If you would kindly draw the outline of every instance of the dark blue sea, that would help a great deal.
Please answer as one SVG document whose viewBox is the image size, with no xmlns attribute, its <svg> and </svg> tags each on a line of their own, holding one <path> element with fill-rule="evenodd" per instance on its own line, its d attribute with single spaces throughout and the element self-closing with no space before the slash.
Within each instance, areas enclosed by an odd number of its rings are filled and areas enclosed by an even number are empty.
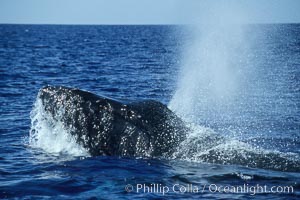
<svg viewBox="0 0 300 200">
<path fill-rule="evenodd" d="M 126 25 L 118 26 L 48 25 L 0 25 L 0 199 L 256 199 L 300 199 L 300 24 L 266 24 L 264 25 L 244 25 L 238 28 L 230 27 L 207 27 Z M 187 123 L 193 130 L 188 139 L 182 142 L 175 155 L 169 158 L 137 158 L 100 156 L 92 157 L 82 152 L 80 148 L 70 142 L 63 131 L 55 130 L 56 135 L 52 137 L 53 130 L 32 137 L 31 127 L 32 111 L 39 89 L 47 85 L 60 85 L 78 88 L 126 102 L 152 99 L 164 103 Z M 216 134 L 222 136 L 222 140 L 215 141 Z"/>
</svg>

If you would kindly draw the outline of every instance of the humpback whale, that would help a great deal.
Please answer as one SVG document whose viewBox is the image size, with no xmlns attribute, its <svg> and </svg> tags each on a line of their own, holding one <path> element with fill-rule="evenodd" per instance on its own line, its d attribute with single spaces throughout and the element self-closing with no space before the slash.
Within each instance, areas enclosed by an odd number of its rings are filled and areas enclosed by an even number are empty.
<svg viewBox="0 0 300 200">
<path fill-rule="evenodd" d="M 75 138 L 77 143 L 87 149 L 91 156 L 105 155 L 114 156 L 154 157 L 167 157 L 171 155 L 182 141 L 185 139 L 187 131 L 183 121 L 163 104 L 157 101 L 150 100 L 128 103 L 126 104 L 119 101 L 74 88 L 59 86 L 47 86 L 39 90 L 38 97 L 42 103 L 43 110 L 55 121 L 61 122 L 64 128 L 68 129 L 73 137 Z"/>
<path fill-rule="evenodd" d="M 38 139 L 40 129 L 46 121 L 46 127 L 50 126 L 50 131 L 46 133 L 54 135 L 63 128 L 66 134 L 71 135 L 75 142 L 86 150 L 92 156 L 98 156 L 102 155 L 128 157 L 171 158 L 221 164 L 236 164 L 251 167 L 287 171 L 299 171 L 300 167 L 299 156 L 291 153 L 272 152 L 259 148 L 255 148 L 251 145 L 237 139 L 229 139 L 215 132 L 211 129 L 195 129 L 187 123 L 182 120 L 165 105 L 157 101 L 150 100 L 128 103 L 121 102 L 119 101 L 78 89 L 61 86 L 47 86 L 39 90 L 36 103 L 38 109 L 33 114 L 31 132 L 33 139 Z M 57 124 L 59 128 L 56 129 Z"/>
</svg>

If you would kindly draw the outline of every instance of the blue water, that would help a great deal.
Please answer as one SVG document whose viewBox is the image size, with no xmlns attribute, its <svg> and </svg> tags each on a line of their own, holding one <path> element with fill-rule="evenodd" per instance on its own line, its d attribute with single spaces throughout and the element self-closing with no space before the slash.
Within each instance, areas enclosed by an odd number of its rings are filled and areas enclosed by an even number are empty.
<svg viewBox="0 0 300 200">
<path fill-rule="evenodd" d="M 188 28 L 180 26 L 94 26 L 0 25 L 0 151 L 0 198 L 31 199 L 135 199 L 190 199 L 194 198 L 213 199 L 300 199 L 300 193 L 300 80 L 300 26 L 296 24 L 276 25 L 250 25 L 245 27 L 245 37 L 248 41 L 247 50 L 239 49 L 233 57 L 236 62 L 232 65 L 239 74 L 239 88 L 225 108 L 211 103 L 206 103 L 201 107 L 195 101 L 194 115 L 198 113 L 196 124 L 212 132 L 225 136 L 228 140 L 232 137 L 263 152 L 273 152 L 276 158 L 286 158 L 292 160 L 291 164 L 286 165 L 277 159 L 269 164 L 251 168 L 243 162 L 210 162 L 204 162 L 196 159 L 195 154 L 185 155 L 185 159 L 144 159 L 109 157 L 90 157 L 78 156 L 37 148 L 31 144 L 29 134 L 31 123 L 30 114 L 39 89 L 46 85 L 62 85 L 76 87 L 124 101 L 152 99 L 168 104 L 174 99 L 174 95 L 180 86 L 180 71 L 185 62 L 182 58 L 189 46 L 194 40 Z M 220 192 L 213 190 L 215 186 L 266 186 L 269 191 L 254 195 L 253 191 L 243 192 Z M 137 191 L 137 184 L 146 184 L 149 188 L 153 183 L 170 190 L 164 194 L 160 191 Z M 293 186 L 293 192 L 270 192 L 271 186 Z M 243 148 L 236 148 L 240 143 L 231 142 L 231 149 L 236 149 L 235 154 L 242 154 Z M 186 188 L 191 185 L 199 191 L 180 191 L 179 186 Z M 248 157 L 249 162 L 259 162 L 257 157 Z M 55 146 L 58 141 L 48 140 L 48 144 Z M 125 191 L 127 184 L 132 191 Z M 224 146 L 221 150 L 228 151 Z M 201 96 L 210 102 L 206 96 Z M 196 88 L 193 93 L 198 93 Z"/>
</svg>

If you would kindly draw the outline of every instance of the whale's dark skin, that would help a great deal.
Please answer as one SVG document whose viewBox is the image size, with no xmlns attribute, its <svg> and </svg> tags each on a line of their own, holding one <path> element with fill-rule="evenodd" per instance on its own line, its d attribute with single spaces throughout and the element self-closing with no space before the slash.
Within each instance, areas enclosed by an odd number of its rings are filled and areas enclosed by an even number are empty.
<svg viewBox="0 0 300 200">
<path fill-rule="evenodd" d="M 172 155 L 179 143 L 185 139 L 187 131 L 183 121 L 178 117 L 163 104 L 159 102 L 151 100 L 127 104 L 122 103 L 118 101 L 96 95 L 92 93 L 73 88 L 58 86 L 46 86 L 39 91 L 38 97 L 41 101 L 45 112 L 55 121 L 61 121 L 64 127 L 70 131 L 80 145 L 87 149 L 92 156 L 104 155 L 144 157 L 165 157 Z"/>
</svg>

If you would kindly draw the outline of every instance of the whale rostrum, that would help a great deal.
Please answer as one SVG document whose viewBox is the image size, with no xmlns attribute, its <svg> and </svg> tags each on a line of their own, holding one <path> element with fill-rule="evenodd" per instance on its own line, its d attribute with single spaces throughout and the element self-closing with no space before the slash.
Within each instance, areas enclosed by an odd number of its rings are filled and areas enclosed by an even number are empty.
<svg viewBox="0 0 300 200">
<path fill-rule="evenodd" d="M 92 93 L 74 88 L 59 86 L 47 86 L 39 90 L 38 97 L 42 103 L 43 110 L 55 121 L 60 121 L 65 129 L 68 129 L 78 144 L 82 145 L 89 152 L 91 156 L 105 155 L 114 156 L 155 157 L 160 157 L 169 156 L 173 154 L 176 148 L 186 137 L 187 129 L 183 121 L 163 104 L 157 101 L 150 100 L 126 104 L 109 98 L 96 95 Z"/>
</svg>

